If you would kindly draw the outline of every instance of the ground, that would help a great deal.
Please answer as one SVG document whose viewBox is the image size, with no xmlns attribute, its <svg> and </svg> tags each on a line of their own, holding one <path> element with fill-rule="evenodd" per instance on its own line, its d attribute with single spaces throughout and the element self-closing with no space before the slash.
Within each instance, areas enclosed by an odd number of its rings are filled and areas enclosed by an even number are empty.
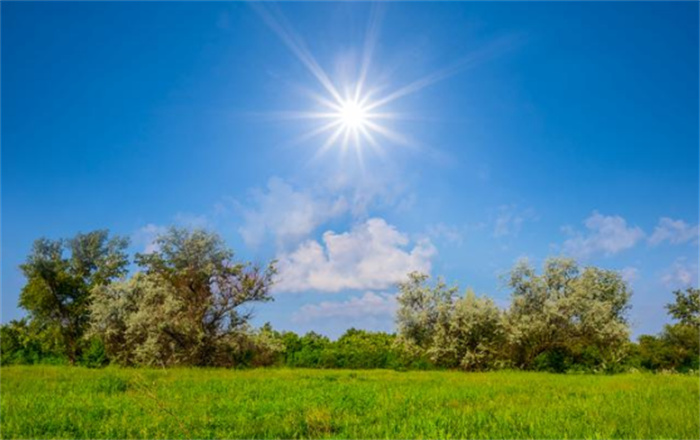
<svg viewBox="0 0 700 440">
<path fill-rule="evenodd" d="M 241 371 L 217 369 L 179 369 L 161 370 L 109 368 L 93 370 L 75 367 L 32 366 L 0 368 L 0 433 L 2 438 L 330 438 L 400 439 L 415 438 L 700 438 L 700 393 L 698 376 L 678 375 L 627 374 L 623 375 L 563 375 L 511 371 L 480 373 L 444 372 L 403 372 L 380 370 L 336 370 L 262 369 Z"/>
</svg>

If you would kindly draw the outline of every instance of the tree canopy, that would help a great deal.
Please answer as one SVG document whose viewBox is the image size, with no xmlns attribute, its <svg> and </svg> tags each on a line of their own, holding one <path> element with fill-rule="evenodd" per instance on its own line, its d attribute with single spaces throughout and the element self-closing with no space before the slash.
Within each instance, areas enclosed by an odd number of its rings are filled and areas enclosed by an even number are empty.
<svg viewBox="0 0 700 440">
<path fill-rule="evenodd" d="M 27 280 L 20 294 L 19 303 L 29 314 L 32 320 L 43 327 L 49 328 L 56 332 L 62 341 L 65 353 L 71 363 L 74 363 L 81 350 L 80 341 L 89 323 L 89 310 L 92 289 L 106 285 L 126 273 L 128 257 L 125 251 L 129 241 L 120 237 L 109 238 L 108 230 L 100 230 L 84 234 L 79 234 L 68 240 L 52 240 L 44 238 L 36 240 L 26 262 L 20 266 Z"/>
<path fill-rule="evenodd" d="M 302 336 L 290 331 L 276 331 L 269 323 L 255 330 L 250 324 L 254 304 L 273 300 L 270 291 L 276 277 L 275 261 L 262 266 L 239 260 L 217 233 L 172 227 L 154 241 L 152 252 L 136 254 L 134 271 L 128 276 L 127 240 L 99 230 L 64 239 L 37 239 L 22 268 L 27 281 L 20 294 L 19 305 L 28 311 L 28 316 L 0 327 L 0 363 L 68 362 L 97 367 L 110 363 L 139 366 L 224 366 L 228 367 L 280 365 L 315 368 L 451 368 L 470 371 L 509 368 L 562 372 L 572 370 L 616 372 L 626 368 L 687 371 L 700 369 L 700 290 L 695 288 L 673 291 L 674 301 L 666 306 L 674 324 L 666 325 L 660 335 L 641 335 L 638 345 L 631 341 L 627 317 L 631 290 L 618 272 L 580 264 L 564 257 L 547 259 L 540 272 L 526 261 L 517 262 L 504 279 L 510 294 L 510 304 L 498 305 L 492 298 L 448 284 L 439 277 L 433 282 L 427 274 L 413 272 L 397 285 L 395 324 L 396 334 L 350 329 L 336 341 L 312 331 Z"/>
<path fill-rule="evenodd" d="M 251 264 L 235 261 L 233 253 L 218 235 L 201 230 L 191 230 L 172 228 L 155 241 L 156 250 L 148 254 L 136 254 L 136 261 L 143 271 L 128 280 L 98 289 L 92 309 L 94 334 L 102 338 L 110 353 L 124 363 L 202 365 L 222 365 L 228 363 L 240 329 L 251 318 L 252 308 L 243 308 L 251 303 L 272 300 L 269 291 L 275 272 L 274 263 L 262 268 Z"/>
</svg>

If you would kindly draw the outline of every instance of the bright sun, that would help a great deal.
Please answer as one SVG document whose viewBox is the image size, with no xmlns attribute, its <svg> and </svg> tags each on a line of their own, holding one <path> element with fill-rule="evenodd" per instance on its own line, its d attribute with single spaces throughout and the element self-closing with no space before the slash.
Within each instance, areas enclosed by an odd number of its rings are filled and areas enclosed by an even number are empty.
<svg viewBox="0 0 700 440">
<path fill-rule="evenodd" d="M 357 102 L 352 100 L 346 100 L 341 103 L 337 117 L 345 129 L 356 130 L 364 129 L 366 127 L 368 120 L 368 114 L 367 109 Z"/>
<path fill-rule="evenodd" d="M 405 115 L 391 111 L 391 103 L 403 97 L 414 93 L 452 74 L 456 68 L 445 69 L 390 91 L 388 84 L 376 85 L 370 79 L 370 67 L 379 30 L 382 13 L 378 6 L 372 8 L 367 26 L 365 38 L 361 53 L 356 61 L 356 71 L 349 70 L 342 76 L 345 81 L 334 81 L 321 66 L 315 58 L 304 41 L 290 26 L 281 12 L 260 6 L 258 10 L 262 17 L 283 42 L 315 78 L 321 87 L 321 91 L 308 91 L 315 104 L 312 111 L 301 111 L 283 112 L 285 118 L 312 120 L 314 126 L 292 143 L 306 142 L 313 138 L 322 138 L 322 144 L 318 149 L 316 157 L 337 146 L 344 153 L 350 148 L 354 149 L 362 165 L 363 150 L 370 149 L 383 156 L 385 145 L 414 146 L 413 141 L 395 128 L 401 128 L 399 122 L 407 119 Z"/>
<path fill-rule="evenodd" d="M 411 116 L 391 111 L 391 103 L 445 79 L 509 47 L 513 43 L 510 37 L 498 39 L 477 52 L 469 54 L 451 65 L 393 90 L 387 88 L 388 84 L 370 86 L 370 70 L 384 9 L 375 4 L 370 13 L 361 53 L 357 60 L 357 72 L 345 72 L 344 81 L 334 81 L 320 65 L 304 41 L 292 28 L 279 10 L 265 7 L 259 2 L 253 2 L 263 19 L 297 58 L 315 78 L 323 90 L 320 94 L 314 91 L 308 93 L 315 103 L 314 111 L 283 112 L 285 118 L 313 120 L 316 126 L 301 136 L 294 143 L 305 142 L 316 137 L 326 137 L 316 154 L 318 155 L 337 145 L 344 153 L 350 146 L 354 148 L 361 162 L 364 148 L 369 147 L 382 155 L 385 143 L 401 146 L 416 146 L 411 138 L 396 130 L 397 122 L 416 118 Z"/>
</svg>

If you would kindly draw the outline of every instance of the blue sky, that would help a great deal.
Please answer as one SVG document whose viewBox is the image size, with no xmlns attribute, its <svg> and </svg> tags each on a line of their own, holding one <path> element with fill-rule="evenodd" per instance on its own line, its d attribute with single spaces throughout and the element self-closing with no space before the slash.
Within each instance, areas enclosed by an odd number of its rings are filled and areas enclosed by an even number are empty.
<svg viewBox="0 0 700 440">
<path fill-rule="evenodd" d="M 420 269 L 491 296 L 506 306 L 509 294 L 498 278 L 523 256 L 539 266 L 547 256 L 570 255 L 584 263 L 622 271 L 634 289 L 630 318 L 634 334 L 657 332 L 667 320 L 663 305 L 671 300 L 672 289 L 698 284 L 698 3 L 389 3 L 293 3 L 287 4 L 203 3 L 13 3 L 2 4 L 2 321 L 23 316 L 15 304 L 24 281 L 18 268 L 38 236 L 57 238 L 102 227 L 132 238 L 132 252 L 147 251 L 154 236 L 170 224 L 216 229 L 244 260 L 279 259 L 281 272 L 273 303 L 256 306 L 256 325 L 269 320 L 275 327 L 303 332 L 313 329 L 335 337 L 350 326 L 391 331 L 396 281 L 409 270 Z M 403 90 L 380 110 L 394 117 L 371 121 L 385 128 L 370 140 L 325 145 L 332 132 L 304 136 L 327 121 L 303 117 L 319 110 L 318 96 L 333 98 L 318 79 L 321 69 L 337 90 L 355 86 L 367 59 L 365 90 L 376 90 L 369 103 Z"/>
</svg>

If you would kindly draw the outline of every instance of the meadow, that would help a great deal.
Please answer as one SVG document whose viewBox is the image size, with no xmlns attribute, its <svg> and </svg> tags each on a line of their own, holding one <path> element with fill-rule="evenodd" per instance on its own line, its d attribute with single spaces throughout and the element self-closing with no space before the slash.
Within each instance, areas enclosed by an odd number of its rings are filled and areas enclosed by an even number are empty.
<svg viewBox="0 0 700 440">
<path fill-rule="evenodd" d="M 699 438 L 700 428 L 700 393 L 697 376 L 652 374 L 576 375 L 508 371 L 479 373 L 434 371 L 263 369 L 241 370 L 217 369 L 90 369 L 56 366 L 11 366 L 0 369 L 1 402 L 0 423 L 2 438 L 389 438 Z"/>
</svg>

